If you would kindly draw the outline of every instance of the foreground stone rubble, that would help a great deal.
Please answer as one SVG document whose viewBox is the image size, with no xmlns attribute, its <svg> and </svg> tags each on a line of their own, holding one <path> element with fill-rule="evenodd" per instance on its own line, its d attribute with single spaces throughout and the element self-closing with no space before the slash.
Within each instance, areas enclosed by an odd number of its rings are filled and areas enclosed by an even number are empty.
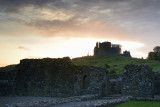
<svg viewBox="0 0 160 107">
<path fill-rule="evenodd" d="M 110 106 L 124 102 L 128 101 L 132 97 L 125 96 L 121 97 L 117 97 L 112 99 L 111 98 L 110 96 L 108 100 L 108 97 L 106 97 L 100 98 L 100 95 L 84 95 L 82 96 L 71 97 L 65 98 L 60 98 L 53 100 L 43 100 L 34 102 L 33 100 L 33 102 L 17 103 L 9 105 L 10 104 L 6 104 L 5 107 L 64 107 L 62 106 L 67 107 L 85 107 L 83 106 L 92 107 L 109 106 Z M 73 103 L 71 104 L 69 106 L 69 103 Z"/>
</svg>

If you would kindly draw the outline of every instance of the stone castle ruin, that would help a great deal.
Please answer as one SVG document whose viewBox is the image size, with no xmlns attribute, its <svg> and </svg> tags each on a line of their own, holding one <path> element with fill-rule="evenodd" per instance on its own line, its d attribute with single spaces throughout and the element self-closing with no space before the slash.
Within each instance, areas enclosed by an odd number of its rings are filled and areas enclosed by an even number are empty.
<svg viewBox="0 0 160 107">
<path fill-rule="evenodd" d="M 131 57 L 131 56 L 129 51 L 124 51 L 122 55 L 121 53 L 121 45 L 117 44 L 113 44 L 110 42 L 104 42 L 100 43 L 102 42 L 97 42 L 95 47 L 94 50 L 94 56 L 124 56 Z"/>
<path fill-rule="evenodd" d="M 121 46 L 117 44 L 111 44 L 111 42 L 101 42 L 103 43 L 97 42 L 95 47 L 94 50 L 94 55 L 97 56 L 103 56 L 107 54 L 121 54 Z"/>
<path fill-rule="evenodd" d="M 7 72 L 0 72 L 0 96 L 38 96 L 44 96 L 61 97 L 76 96 L 90 94 L 97 94 L 101 96 L 105 96 L 117 94 L 125 96 L 131 96 L 137 98 L 137 97 L 144 98 L 154 98 L 154 95 L 160 95 L 160 73 L 158 72 L 154 73 L 150 67 L 146 65 L 139 65 L 131 64 L 125 66 L 123 75 L 117 74 L 108 74 L 105 68 L 101 67 L 85 66 L 78 66 L 74 65 L 68 57 L 64 58 L 52 59 L 51 58 L 37 59 L 24 59 L 19 62 L 21 63 L 17 65 L 16 68 Z"/>
<path fill-rule="evenodd" d="M 11 71 L 5 72 L 0 72 L 0 96 L 14 95 L 23 96 L 43 96 L 62 97 L 75 96 L 89 94 L 101 94 L 106 95 L 107 93 L 107 87 L 106 82 L 107 84 L 106 76 L 108 72 L 104 68 L 100 67 L 86 66 L 76 66 L 71 62 L 70 58 L 66 57 L 67 58 L 52 59 L 48 58 L 40 59 L 24 59 L 19 62 L 21 63 L 17 65 L 16 68 Z"/>
</svg>

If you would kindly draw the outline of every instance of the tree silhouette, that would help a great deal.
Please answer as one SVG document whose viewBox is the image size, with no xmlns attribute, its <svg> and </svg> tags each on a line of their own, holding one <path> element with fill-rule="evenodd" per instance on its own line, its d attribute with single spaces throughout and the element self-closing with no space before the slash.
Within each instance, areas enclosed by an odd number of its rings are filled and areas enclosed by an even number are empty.
<svg viewBox="0 0 160 107">
<path fill-rule="evenodd" d="M 155 48 L 154 46 L 153 52 L 149 52 L 148 55 L 148 59 L 153 60 L 159 60 L 160 62 L 160 46 L 156 46 Z"/>
<path fill-rule="evenodd" d="M 154 47 L 153 51 L 156 52 L 160 53 L 160 46 L 155 46 L 157 47 Z"/>
</svg>

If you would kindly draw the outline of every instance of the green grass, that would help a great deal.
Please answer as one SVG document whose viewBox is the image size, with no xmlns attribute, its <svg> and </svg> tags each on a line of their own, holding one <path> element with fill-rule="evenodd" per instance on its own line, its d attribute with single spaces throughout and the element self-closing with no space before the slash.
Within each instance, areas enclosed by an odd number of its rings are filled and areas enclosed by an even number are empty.
<svg viewBox="0 0 160 107">
<path fill-rule="evenodd" d="M 109 71 L 116 71 L 116 73 L 120 73 L 120 75 L 123 71 L 125 65 L 130 64 L 146 64 L 150 66 L 151 68 L 152 66 L 152 71 L 160 71 L 160 62 L 158 61 L 143 59 L 132 58 L 121 56 L 114 56 L 110 57 L 106 57 L 92 58 L 84 59 L 86 58 L 72 59 L 72 62 L 76 65 L 85 65 L 89 66 L 87 65 L 92 66 L 105 66 L 105 64 L 108 64 L 110 66 Z"/>
<path fill-rule="evenodd" d="M 125 103 L 124 103 L 114 106 L 115 107 L 160 107 L 160 102 L 156 101 L 129 101 Z"/>
</svg>

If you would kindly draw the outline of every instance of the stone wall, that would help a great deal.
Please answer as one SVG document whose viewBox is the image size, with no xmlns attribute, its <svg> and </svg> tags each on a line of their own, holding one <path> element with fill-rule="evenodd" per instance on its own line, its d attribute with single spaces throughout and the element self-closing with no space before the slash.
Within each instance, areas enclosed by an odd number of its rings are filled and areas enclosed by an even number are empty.
<svg viewBox="0 0 160 107">
<path fill-rule="evenodd" d="M 154 94 L 156 95 L 160 95 L 160 72 L 154 72 L 154 79 L 155 77 L 154 82 Z"/>
<path fill-rule="evenodd" d="M 149 66 L 145 65 L 141 65 L 129 64 L 131 65 L 126 65 L 124 69 L 123 77 L 122 82 L 122 94 L 125 95 L 129 95 L 135 97 L 143 97 L 150 98 L 154 97 L 154 88 L 153 84 L 154 78 L 154 73 L 153 73 L 151 68 Z"/>
<path fill-rule="evenodd" d="M 16 95 L 20 95 L 25 96 L 25 95 L 34 96 L 68 96 L 72 94 L 73 90 L 73 83 L 75 80 L 75 78 L 71 75 L 73 75 L 75 70 L 76 70 L 75 66 L 71 63 L 70 59 L 66 58 L 60 59 L 54 59 L 46 58 L 44 59 L 27 59 L 21 60 L 19 65 L 17 67 L 18 69 L 15 81 L 15 85 L 16 89 L 15 88 Z"/>
<path fill-rule="evenodd" d="M 109 81 L 108 84 L 108 93 L 109 95 L 116 94 L 121 94 L 121 89 L 122 79 L 122 75 L 118 74 L 108 74 L 107 77 Z"/>
<path fill-rule="evenodd" d="M 82 66 L 75 66 L 68 57 L 64 58 L 54 59 L 49 58 L 39 59 L 24 59 L 19 62 L 21 63 L 17 65 L 16 68 L 6 72 L 0 72 L 0 96 L 16 95 L 21 96 L 43 96 L 64 97 L 81 95 L 90 94 L 99 94 L 103 96 L 117 94 L 127 95 L 135 97 L 144 97 L 142 98 L 153 97 L 155 93 L 155 95 L 160 95 L 160 72 L 153 73 L 150 67 L 146 65 L 138 65 L 132 64 L 125 66 L 123 75 L 117 74 L 108 74 L 104 67 Z"/>
<path fill-rule="evenodd" d="M 14 85 L 15 81 L 16 71 L 12 70 L 5 72 L 0 72 L 0 96 L 4 96 L 12 94 L 14 91 Z"/>
<path fill-rule="evenodd" d="M 103 43 L 97 42 L 95 47 L 94 50 L 94 56 L 103 56 L 109 54 L 116 54 L 114 55 L 118 54 L 121 54 L 121 46 L 117 44 L 111 44 L 111 42 L 101 42 Z"/>
<path fill-rule="evenodd" d="M 6 87 L 3 88 L 11 90 L 11 93 L 4 94 L 6 95 L 10 95 L 29 96 L 46 96 L 61 97 L 65 97 L 78 95 L 89 94 L 97 94 L 106 95 L 107 88 L 106 81 L 106 76 L 107 72 L 106 72 L 105 68 L 100 67 L 96 67 L 90 66 L 91 67 L 83 66 L 76 66 L 72 64 L 71 60 L 67 57 L 66 58 L 52 59 L 48 58 L 40 59 L 24 59 L 19 62 L 21 63 L 17 65 L 15 71 L 15 76 L 12 83 L 10 84 L 6 83 Z M 2 81 L 7 80 L 12 77 L 8 77 L 10 78 L 5 78 L 3 79 L 1 78 Z M 3 91 L 0 92 L 1 93 L 0 95 L 2 95 Z M 5 77 L 3 73 L 2 77 Z"/>
<path fill-rule="evenodd" d="M 75 84 L 75 87 L 79 89 L 75 89 L 79 92 L 77 93 L 81 92 L 83 94 L 96 94 L 98 93 L 104 95 L 108 94 L 105 92 L 109 91 L 107 89 L 107 82 L 106 73 L 107 73 L 105 69 L 101 67 L 97 67 L 89 66 L 91 67 L 82 66 L 78 66 L 77 76 L 77 80 Z"/>
</svg>

